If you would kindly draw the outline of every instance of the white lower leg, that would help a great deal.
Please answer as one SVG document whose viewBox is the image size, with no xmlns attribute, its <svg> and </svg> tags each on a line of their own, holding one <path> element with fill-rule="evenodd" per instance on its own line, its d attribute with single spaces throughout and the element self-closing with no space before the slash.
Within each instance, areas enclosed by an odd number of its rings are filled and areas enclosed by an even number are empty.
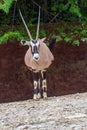
<svg viewBox="0 0 87 130">
<path fill-rule="evenodd" d="M 37 85 L 38 85 L 37 81 L 34 81 L 34 94 L 33 99 L 36 100 L 38 96 L 38 90 Z"/>
<path fill-rule="evenodd" d="M 41 97 L 41 93 L 40 82 L 40 78 L 38 81 L 38 99 L 42 98 Z"/>
<path fill-rule="evenodd" d="M 47 85 L 46 80 L 45 78 L 42 82 L 43 95 L 43 98 L 47 98 Z"/>
</svg>

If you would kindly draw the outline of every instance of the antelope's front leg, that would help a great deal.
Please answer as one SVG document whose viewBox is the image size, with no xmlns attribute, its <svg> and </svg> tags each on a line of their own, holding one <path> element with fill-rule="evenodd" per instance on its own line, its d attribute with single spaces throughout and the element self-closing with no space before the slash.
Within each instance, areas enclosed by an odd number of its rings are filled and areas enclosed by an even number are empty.
<svg viewBox="0 0 87 130">
<path fill-rule="evenodd" d="M 41 72 L 42 76 L 42 86 L 43 94 L 43 98 L 47 98 L 47 86 L 46 75 L 46 71 L 43 71 Z"/>
<path fill-rule="evenodd" d="M 39 74 L 38 73 L 34 73 L 34 94 L 33 99 L 35 100 L 40 98 L 41 97 L 40 90 L 40 85 Z"/>
</svg>

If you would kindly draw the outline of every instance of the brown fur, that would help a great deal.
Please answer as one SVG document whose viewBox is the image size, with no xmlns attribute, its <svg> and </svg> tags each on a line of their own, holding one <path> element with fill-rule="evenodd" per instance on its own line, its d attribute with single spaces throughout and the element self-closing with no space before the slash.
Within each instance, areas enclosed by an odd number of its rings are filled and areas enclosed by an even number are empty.
<svg viewBox="0 0 87 130">
<path fill-rule="evenodd" d="M 36 70 L 37 72 L 41 70 L 43 70 L 49 67 L 54 59 L 54 57 L 50 50 L 49 49 L 43 41 L 46 39 L 39 39 L 40 44 L 39 53 L 40 59 L 37 61 L 34 60 L 31 52 L 31 48 L 29 46 L 29 48 L 25 55 L 25 58 L 24 58 L 26 66 L 27 66 L 33 70 Z"/>
</svg>

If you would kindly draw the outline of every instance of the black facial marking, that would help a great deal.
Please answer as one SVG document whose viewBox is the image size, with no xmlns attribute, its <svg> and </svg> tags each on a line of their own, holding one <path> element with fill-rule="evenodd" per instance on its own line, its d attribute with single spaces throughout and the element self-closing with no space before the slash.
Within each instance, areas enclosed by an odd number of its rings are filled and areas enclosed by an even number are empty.
<svg viewBox="0 0 87 130">
<path fill-rule="evenodd" d="M 39 41 L 36 40 L 32 40 L 32 43 L 35 45 L 30 44 L 32 45 L 30 45 L 32 54 L 34 55 L 35 53 L 39 53 L 39 46 L 41 46 L 36 43 Z"/>
<path fill-rule="evenodd" d="M 37 42 L 37 40 L 32 40 L 32 41 L 35 45 Z"/>
<path fill-rule="evenodd" d="M 38 49 L 37 46 L 34 46 L 34 53 L 38 53 Z"/>
</svg>

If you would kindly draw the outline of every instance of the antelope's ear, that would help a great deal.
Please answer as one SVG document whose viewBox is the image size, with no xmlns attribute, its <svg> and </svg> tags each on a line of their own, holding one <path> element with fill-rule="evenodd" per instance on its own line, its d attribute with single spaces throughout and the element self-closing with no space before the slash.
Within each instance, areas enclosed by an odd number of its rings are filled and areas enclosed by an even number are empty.
<svg viewBox="0 0 87 130">
<path fill-rule="evenodd" d="M 46 37 L 43 38 L 39 40 L 41 40 L 42 41 L 43 43 L 46 39 Z"/>
<path fill-rule="evenodd" d="M 21 40 L 21 43 L 23 46 L 28 45 L 29 47 L 30 43 L 29 41 Z"/>
</svg>

